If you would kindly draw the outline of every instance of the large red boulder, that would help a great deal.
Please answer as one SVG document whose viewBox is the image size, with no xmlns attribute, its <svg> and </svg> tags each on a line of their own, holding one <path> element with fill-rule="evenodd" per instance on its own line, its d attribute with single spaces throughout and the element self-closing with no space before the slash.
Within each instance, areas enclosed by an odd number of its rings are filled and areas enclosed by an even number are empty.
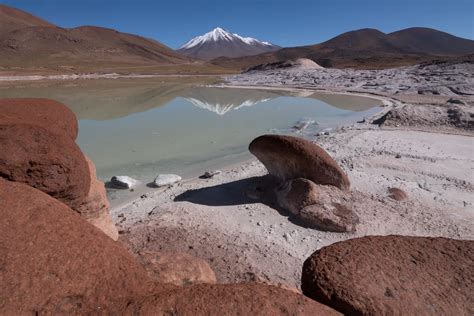
<svg viewBox="0 0 474 316">
<path fill-rule="evenodd" d="M 474 315 L 474 268 L 474 241 L 437 238 L 398 236 L 370 236 L 336 243 L 318 250 L 304 262 L 302 277 L 302 289 L 304 294 L 347 315 Z"/>
<path fill-rule="evenodd" d="M 43 127 L 51 132 L 62 136 L 66 136 L 73 140 L 76 139 L 78 132 L 78 124 L 75 114 L 66 106 L 61 103 L 51 99 L 29 98 L 17 98 L 13 99 L 0 99 L 0 125 L 5 124 L 28 124 Z"/>
<path fill-rule="evenodd" d="M 277 177 L 283 182 L 298 178 L 305 178 L 310 180 L 317 184 L 328 185 L 332 185 L 344 190 L 348 190 L 350 186 L 348 177 L 336 162 L 326 151 L 317 145 L 306 140 L 297 137 L 278 135 L 263 135 L 253 140 L 249 146 L 250 152 L 256 156 L 265 166 L 269 173 Z"/>
<path fill-rule="evenodd" d="M 311 300 L 302 295 L 278 287 L 253 283 L 243 284 L 202 284 L 184 287 L 144 298 L 128 305 L 125 314 L 142 315 L 255 315 L 266 315 L 270 316 L 283 315 L 341 315 L 337 312 L 326 306 Z"/>
<path fill-rule="evenodd" d="M 99 314 L 105 311 L 110 314 L 118 314 L 126 303 L 135 297 L 145 295 L 149 291 L 150 283 L 146 271 L 128 252 L 124 247 L 112 240 L 64 204 L 29 186 L 20 183 L 7 181 L 0 179 L 0 271 L 0 315 L 37 314 Z"/>
<path fill-rule="evenodd" d="M 184 252 L 147 251 L 139 254 L 139 261 L 143 264 L 149 275 L 152 278 L 160 283 L 173 284 L 179 286 L 188 286 L 193 284 L 206 283 L 214 284 L 217 280 L 214 272 L 206 261 Z"/>
<path fill-rule="evenodd" d="M 8 180 L 27 184 L 56 198 L 72 207 L 78 204 L 87 196 L 90 186 L 90 178 L 89 169 L 84 156 L 78 146 L 70 138 L 57 135 L 42 127 L 28 124 L 0 124 L 0 177 Z"/>
<path fill-rule="evenodd" d="M 109 202 L 107 198 L 106 191 L 104 183 L 97 178 L 95 165 L 86 155 L 85 158 L 88 165 L 90 177 L 90 187 L 87 196 L 76 206 L 74 206 L 74 210 L 78 212 L 89 222 L 100 229 L 111 238 L 117 241 L 119 236 L 117 228 L 113 222 L 109 212 Z"/>
</svg>

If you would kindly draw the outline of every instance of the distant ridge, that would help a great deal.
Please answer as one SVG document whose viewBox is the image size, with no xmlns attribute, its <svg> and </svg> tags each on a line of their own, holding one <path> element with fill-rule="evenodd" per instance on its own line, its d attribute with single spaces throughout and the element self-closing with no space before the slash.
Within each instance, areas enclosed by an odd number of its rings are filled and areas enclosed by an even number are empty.
<svg viewBox="0 0 474 316">
<path fill-rule="evenodd" d="M 105 67 L 144 65 L 176 65 L 192 62 L 189 58 L 179 54 L 157 41 L 139 36 L 120 32 L 112 29 L 93 26 L 84 26 L 68 29 L 59 27 L 23 11 L 0 4 L 0 67 L 4 68 L 13 67 L 40 67 L 73 68 L 88 67 L 92 69 L 99 69 Z"/>
<path fill-rule="evenodd" d="M 320 44 L 297 47 L 285 48 L 272 52 L 251 56 L 231 59 L 227 58 L 218 58 L 211 62 L 218 65 L 244 69 L 261 64 L 277 62 L 300 58 L 308 58 L 325 67 L 356 67 L 383 68 L 415 63 L 441 57 L 453 57 L 466 55 L 474 53 L 474 40 L 460 38 L 444 32 L 427 28 L 410 28 L 387 34 L 375 29 L 362 29 L 344 33 Z"/>
<path fill-rule="evenodd" d="M 243 37 L 237 34 L 229 32 L 219 27 L 218 27 L 205 34 L 194 38 L 193 38 L 176 51 L 187 56 L 199 59 L 208 60 L 220 57 L 237 57 L 253 55 L 277 50 L 282 48 L 269 42 L 262 41 L 249 37 Z"/>
<path fill-rule="evenodd" d="M 39 26 L 48 27 L 56 27 L 55 25 L 48 22 L 40 18 L 34 16 L 26 12 L 4 5 L 0 4 L 0 35 L 6 33 L 19 29 L 29 27 L 41 27 Z"/>
</svg>

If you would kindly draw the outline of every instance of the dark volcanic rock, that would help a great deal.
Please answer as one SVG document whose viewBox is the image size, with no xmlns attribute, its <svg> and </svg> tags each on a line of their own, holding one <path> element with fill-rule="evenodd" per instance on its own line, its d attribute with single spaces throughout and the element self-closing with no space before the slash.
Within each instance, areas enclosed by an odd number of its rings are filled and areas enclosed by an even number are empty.
<svg viewBox="0 0 474 316">
<path fill-rule="evenodd" d="M 7 124 L 29 124 L 42 127 L 53 133 L 63 136 L 67 136 L 74 140 L 76 139 L 78 132 L 78 124 L 75 114 L 66 106 L 59 102 L 49 99 L 25 98 L 17 98 L 13 99 L 0 99 L 0 125 Z"/>
<path fill-rule="evenodd" d="M 144 294 L 148 289 L 149 279 L 145 270 L 128 252 L 124 247 L 112 240 L 64 204 L 29 186 L 0 179 L 0 254 L 0 315 L 39 314 L 100 314 L 105 311 L 111 314 L 121 314 L 117 306 L 123 306 L 134 296 Z"/>
<path fill-rule="evenodd" d="M 277 135 L 263 135 L 253 140 L 249 147 L 250 152 L 256 156 L 265 166 L 270 174 L 274 175 L 283 181 L 299 178 L 305 178 L 310 180 L 317 184 L 332 185 L 344 190 L 349 189 L 350 183 L 348 177 L 338 165 L 321 147 L 306 140 L 297 137 Z"/>
<path fill-rule="evenodd" d="M 79 148 L 72 139 L 52 133 L 43 127 L 25 124 L 0 124 L 0 177 L 12 181 L 21 182 L 29 185 L 52 196 L 73 207 L 87 196 L 90 186 L 90 176 L 87 163 L 84 156 Z"/>
<path fill-rule="evenodd" d="M 318 250 L 304 262 L 302 277 L 302 289 L 304 294 L 349 315 L 473 315 L 474 311 L 473 291 L 474 287 L 474 241 L 468 241 L 443 238 L 410 237 L 405 236 L 370 236 L 336 243 Z"/>
<path fill-rule="evenodd" d="M 129 305 L 124 314 L 145 315 L 266 315 L 270 316 L 279 315 L 341 315 L 331 308 L 311 300 L 302 295 L 273 286 L 263 285 L 255 283 L 241 284 L 201 284 L 174 290 L 148 297 Z"/>
</svg>

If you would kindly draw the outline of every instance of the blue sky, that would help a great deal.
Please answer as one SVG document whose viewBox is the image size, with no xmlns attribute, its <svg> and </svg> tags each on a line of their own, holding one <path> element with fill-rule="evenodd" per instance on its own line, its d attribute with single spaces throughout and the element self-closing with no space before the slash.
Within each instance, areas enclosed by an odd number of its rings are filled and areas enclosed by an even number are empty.
<svg viewBox="0 0 474 316">
<path fill-rule="evenodd" d="M 295 46 L 318 43 L 344 32 L 367 27 L 376 28 L 384 32 L 389 32 L 413 26 L 421 26 L 439 29 L 461 37 L 474 39 L 474 0 L 276 0 L 172 0 L 168 1 L 154 0 L 0 0 L 1 3 L 13 6 L 30 12 L 63 27 L 73 27 L 83 25 L 94 25 L 107 27 L 156 39 L 173 48 L 177 48 L 192 37 L 206 32 L 217 26 L 245 36 L 250 36 L 285 46 Z"/>
</svg>

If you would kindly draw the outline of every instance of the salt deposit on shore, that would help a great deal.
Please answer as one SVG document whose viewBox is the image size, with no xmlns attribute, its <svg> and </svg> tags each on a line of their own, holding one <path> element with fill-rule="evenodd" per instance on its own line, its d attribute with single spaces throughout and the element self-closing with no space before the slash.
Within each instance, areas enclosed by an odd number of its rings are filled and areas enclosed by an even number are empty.
<svg viewBox="0 0 474 316">
<path fill-rule="evenodd" d="M 351 182 L 351 198 L 354 210 L 361 220 L 356 233 L 331 233 L 303 227 L 292 221 L 274 206 L 260 203 L 244 193 L 254 186 L 266 171 L 260 162 L 253 160 L 229 167 L 210 179 L 188 179 L 172 187 L 146 194 L 129 204 L 113 210 L 112 215 L 119 228 L 122 241 L 135 253 L 147 250 L 186 251 L 209 262 L 216 274 L 218 282 L 224 283 L 253 280 L 299 288 L 302 262 L 317 249 L 335 242 L 360 236 L 396 234 L 418 236 L 442 236 L 460 239 L 474 239 L 472 224 L 474 217 L 473 149 L 474 141 L 472 108 L 474 104 L 474 73 L 473 64 L 462 64 L 404 68 L 392 70 L 366 71 L 323 69 L 293 72 L 287 70 L 251 73 L 227 78 L 227 85 L 271 86 L 281 88 L 328 90 L 378 95 L 389 105 L 379 114 L 360 123 L 340 127 L 329 135 L 315 136 L 313 141 L 328 151 L 336 160 L 348 175 Z M 397 187 L 407 193 L 408 199 L 400 202 L 389 198 L 387 189 Z"/>
</svg>

